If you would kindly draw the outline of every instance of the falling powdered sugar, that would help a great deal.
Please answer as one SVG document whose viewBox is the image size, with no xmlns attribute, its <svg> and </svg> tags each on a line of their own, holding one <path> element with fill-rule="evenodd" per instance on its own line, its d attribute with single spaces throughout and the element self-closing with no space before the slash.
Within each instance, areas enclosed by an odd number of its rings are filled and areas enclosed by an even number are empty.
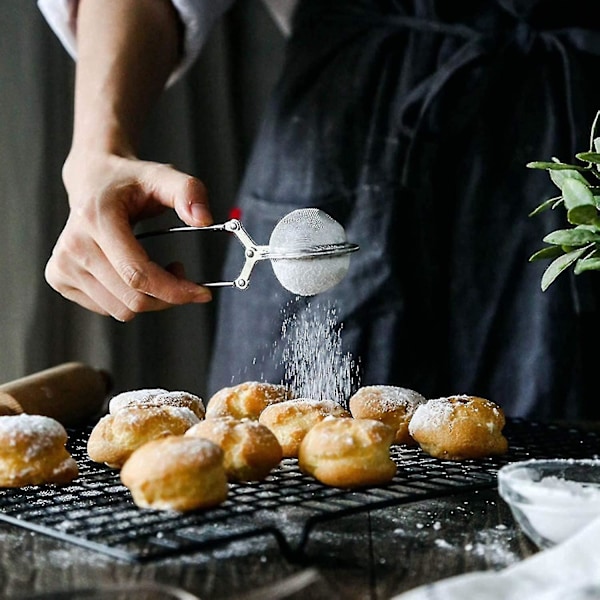
<svg viewBox="0 0 600 600">
<path fill-rule="evenodd" d="M 306 303 L 302 310 L 292 310 L 300 304 L 291 301 L 284 310 L 284 317 L 281 330 L 281 363 L 284 368 L 284 383 L 289 386 L 295 397 L 333 400 L 345 406 L 354 388 L 358 387 L 358 368 L 350 353 L 344 353 L 342 347 L 342 324 L 338 323 L 336 307 L 328 302 L 323 304 L 313 300 Z"/>
</svg>

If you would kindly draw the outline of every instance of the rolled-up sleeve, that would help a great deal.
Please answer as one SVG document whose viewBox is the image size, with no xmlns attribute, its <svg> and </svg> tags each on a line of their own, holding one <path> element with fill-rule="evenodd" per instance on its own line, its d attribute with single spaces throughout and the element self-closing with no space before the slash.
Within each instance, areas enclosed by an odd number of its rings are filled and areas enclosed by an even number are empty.
<svg viewBox="0 0 600 600">
<path fill-rule="evenodd" d="M 169 79 L 168 85 L 172 84 L 184 74 L 195 60 L 208 37 L 216 22 L 233 4 L 234 0 L 170 0 L 178 13 L 184 28 L 184 35 L 183 54 L 181 60 Z M 48 24 L 71 56 L 76 60 L 77 54 L 76 20 L 78 0 L 37 0 L 38 7 Z"/>
</svg>

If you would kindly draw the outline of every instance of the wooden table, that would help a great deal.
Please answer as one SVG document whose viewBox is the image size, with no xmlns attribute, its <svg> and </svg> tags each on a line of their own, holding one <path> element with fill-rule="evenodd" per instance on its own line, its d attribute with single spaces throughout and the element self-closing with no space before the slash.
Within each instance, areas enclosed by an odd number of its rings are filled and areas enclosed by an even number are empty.
<svg viewBox="0 0 600 600">
<path fill-rule="evenodd" d="M 303 560 L 294 564 L 284 558 L 275 539 L 269 536 L 233 542 L 215 550 L 141 564 L 132 564 L 7 524 L 0 524 L 0 598 L 30 598 L 35 593 L 62 592 L 82 588 L 112 586 L 119 583 L 152 582 L 179 587 L 204 600 L 270 598 L 264 591 L 256 593 L 258 588 L 279 582 L 295 574 L 306 573 L 309 586 L 294 595 L 272 597 L 312 599 L 386 599 L 419 585 L 470 571 L 503 568 L 535 552 L 535 548 L 518 529 L 507 506 L 493 489 L 449 497 L 416 502 L 341 518 L 321 524 L 314 530 L 306 547 Z M 166 597 L 157 592 L 111 594 L 112 600 Z M 79 595 L 59 595 L 54 598 L 84 598 Z"/>
</svg>

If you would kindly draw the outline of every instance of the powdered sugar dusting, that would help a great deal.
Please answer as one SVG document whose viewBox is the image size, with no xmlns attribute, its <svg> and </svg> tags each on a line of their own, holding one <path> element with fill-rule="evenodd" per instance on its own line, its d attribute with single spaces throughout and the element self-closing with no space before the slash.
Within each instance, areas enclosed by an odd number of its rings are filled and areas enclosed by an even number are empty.
<svg viewBox="0 0 600 600">
<path fill-rule="evenodd" d="M 192 465 L 199 459 L 203 462 L 218 462 L 222 457 L 222 451 L 219 446 L 206 439 L 192 436 L 177 436 L 161 440 L 160 446 L 157 445 L 157 449 L 159 448 L 161 456 L 175 464 L 182 465 Z"/>
<path fill-rule="evenodd" d="M 188 392 L 182 391 L 170 391 L 160 388 L 151 388 L 147 389 L 132 390 L 121 393 L 111 398 L 109 405 L 109 410 L 112 415 L 126 408 L 144 406 L 159 406 L 190 407 L 198 416 L 204 416 L 204 405 L 201 398 Z"/>
<path fill-rule="evenodd" d="M 22 414 L 13 416 L 0 416 L 0 434 L 4 443 L 4 448 L 0 449 L 0 455 L 3 449 L 7 449 L 11 452 L 18 447 L 24 459 L 28 461 L 37 459 L 55 446 L 59 442 L 64 444 L 67 440 L 67 434 L 63 426 L 58 421 L 46 416 Z"/>
<path fill-rule="evenodd" d="M 402 408 L 409 413 L 414 411 L 419 405 L 423 404 L 426 400 L 421 394 L 411 389 L 394 386 L 384 385 L 376 385 L 372 386 L 366 386 L 359 389 L 354 396 L 354 398 L 361 398 L 362 402 L 369 406 L 384 412 L 392 412 Z"/>
<path fill-rule="evenodd" d="M 7 445 L 15 445 L 17 441 L 25 436 L 32 439 L 47 440 L 54 440 L 63 436 L 66 440 L 66 432 L 63 426 L 57 421 L 49 417 L 39 415 L 21 414 L 12 416 L 0 416 L 0 434 Z"/>
<path fill-rule="evenodd" d="M 288 401 L 288 403 L 295 404 L 299 404 L 306 407 L 318 409 L 322 409 L 327 412 L 335 411 L 337 412 L 340 408 L 339 403 L 333 400 L 325 399 L 320 399 L 300 397 L 298 398 L 294 398 Z"/>
<path fill-rule="evenodd" d="M 205 427 L 210 427 L 210 430 L 216 435 L 221 437 L 226 435 L 234 428 L 237 423 L 245 422 L 247 420 L 239 421 L 233 417 L 229 417 L 215 417 L 199 422 L 198 427 L 194 426 L 186 431 L 184 435 L 193 437 L 195 436 L 202 437 L 198 432 L 202 433 L 206 432 Z"/>
<path fill-rule="evenodd" d="M 287 397 L 288 391 L 286 387 L 280 384 L 274 384 L 266 382 L 261 382 L 257 381 L 255 382 L 247 382 L 250 392 L 257 393 L 262 396 L 264 396 L 268 403 L 278 402 Z"/>
<path fill-rule="evenodd" d="M 454 412 L 454 408 L 447 398 L 432 399 L 418 406 L 409 423 L 409 431 L 411 434 L 418 429 L 423 431 L 426 430 L 436 430 L 446 425 Z"/>
<path fill-rule="evenodd" d="M 353 388 L 358 386 L 358 368 L 351 355 L 342 351 L 342 335 L 343 325 L 338 323 L 336 307 L 329 302 L 308 301 L 303 311 L 294 311 L 298 304 L 293 300 L 283 310 L 284 316 L 281 332 L 281 363 L 285 370 L 284 381 L 291 389 L 295 397 L 333 400 L 345 406 Z"/>
<path fill-rule="evenodd" d="M 116 395 L 111 398 L 109 402 L 109 413 L 114 414 L 121 409 L 135 404 L 136 405 L 147 403 L 151 401 L 159 394 L 167 392 L 167 390 L 160 388 L 150 388 L 146 389 L 129 390 Z"/>
<path fill-rule="evenodd" d="M 592 500 L 596 502 L 600 501 L 600 484 L 596 483 L 568 480 L 555 476 L 548 476 L 541 479 L 541 483 L 547 492 L 559 494 L 563 493 L 568 495 L 572 499 L 575 497 L 579 499 Z"/>
<path fill-rule="evenodd" d="M 118 419 L 120 423 L 130 426 L 135 427 L 147 417 L 155 413 L 165 412 L 177 419 L 188 422 L 190 427 L 195 424 L 200 422 L 200 419 L 189 409 L 185 407 L 174 406 L 150 407 L 145 407 L 142 411 L 139 407 L 131 406 L 118 411 Z"/>
</svg>

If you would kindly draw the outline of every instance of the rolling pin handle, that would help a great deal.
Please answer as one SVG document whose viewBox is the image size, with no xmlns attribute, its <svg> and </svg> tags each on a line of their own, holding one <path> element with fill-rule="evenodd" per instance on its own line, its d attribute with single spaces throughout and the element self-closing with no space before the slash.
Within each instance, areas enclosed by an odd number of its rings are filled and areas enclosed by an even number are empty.
<svg viewBox="0 0 600 600">
<path fill-rule="evenodd" d="M 98 416 L 105 403 L 109 391 L 112 387 L 112 379 L 107 371 L 99 370 L 78 362 L 68 362 L 18 379 L 0 386 L 0 415 L 25 413 L 42 415 L 54 418 L 67 427 L 83 424 Z"/>
</svg>

